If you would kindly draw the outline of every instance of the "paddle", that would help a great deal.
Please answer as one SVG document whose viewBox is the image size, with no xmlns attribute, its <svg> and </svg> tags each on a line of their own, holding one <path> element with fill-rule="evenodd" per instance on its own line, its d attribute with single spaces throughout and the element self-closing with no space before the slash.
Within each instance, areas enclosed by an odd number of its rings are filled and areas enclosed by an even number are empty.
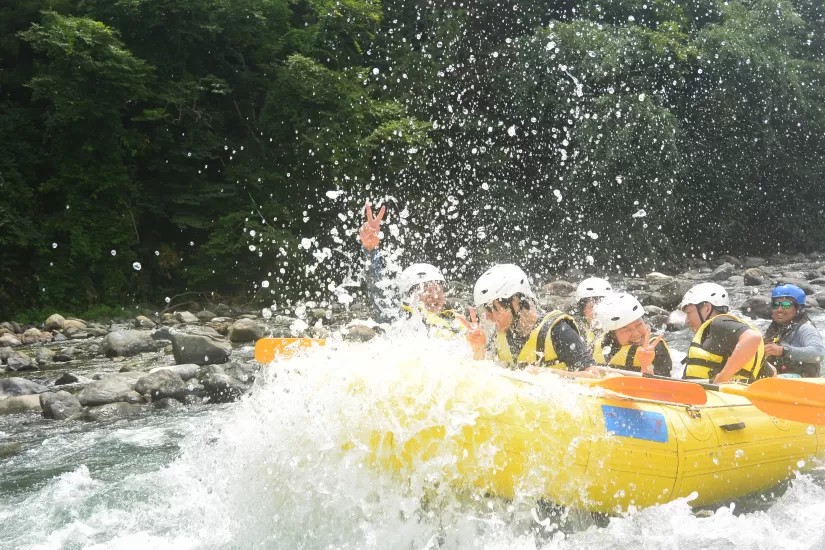
<svg viewBox="0 0 825 550">
<path fill-rule="evenodd" d="M 707 401 L 707 394 L 703 388 L 695 384 L 683 384 L 668 380 L 662 380 L 638 377 L 624 376 L 618 376 L 599 380 L 587 381 L 591 384 L 626 396 L 646 399 L 650 400 L 692 405 L 704 405 Z"/>
<path fill-rule="evenodd" d="M 303 338 L 264 338 L 257 341 L 255 347 L 255 360 L 262 363 L 268 363 L 272 361 L 277 357 L 288 357 L 294 354 L 296 351 L 310 347 L 314 345 L 323 346 L 327 341 L 323 339 Z"/>
<path fill-rule="evenodd" d="M 776 378 L 766 378 L 758 380 L 748 386 L 728 385 L 723 386 L 691 380 L 673 379 L 648 375 L 642 376 L 640 373 L 609 368 L 600 368 L 604 371 L 624 375 L 618 378 L 631 376 L 639 380 L 651 383 L 651 392 L 661 380 L 669 383 L 696 387 L 718 392 L 745 397 L 755 406 L 763 412 L 772 416 L 802 423 L 825 425 L 825 385 L 817 384 L 800 380 Z M 675 392 L 671 395 L 663 396 L 663 400 L 676 401 L 681 397 Z M 684 404 L 694 404 L 684 400 Z M 640 386 L 644 386 L 644 382 L 640 382 Z"/>
</svg>

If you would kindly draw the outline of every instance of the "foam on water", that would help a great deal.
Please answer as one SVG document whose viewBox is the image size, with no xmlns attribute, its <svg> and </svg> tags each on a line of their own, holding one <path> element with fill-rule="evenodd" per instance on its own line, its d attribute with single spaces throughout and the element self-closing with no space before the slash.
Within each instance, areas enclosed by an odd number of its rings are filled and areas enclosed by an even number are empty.
<svg viewBox="0 0 825 550">
<path fill-rule="evenodd" d="M 105 468 L 79 463 L 11 502 L 0 503 L 0 547 L 35 549 L 230 548 L 413 548 L 560 549 L 590 547 L 629 548 L 823 548 L 822 524 L 825 519 L 825 491 L 807 475 L 800 478 L 766 511 L 736 514 L 726 505 L 706 517 L 696 516 L 685 499 L 603 521 L 580 512 L 546 518 L 529 496 L 509 501 L 487 498 L 471 491 L 457 491 L 449 483 L 455 459 L 445 452 L 402 479 L 365 466 L 368 450 L 362 445 L 344 446 L 358 439 L 357 429 L 416 429 L 433 422 L 455 431 L 474 421 L 475 412 L 447 405 L 458 390 L 457 377 L 450 373 L 471 361 L 464 343 L 432 340 L 415 330 L 379 338 L 367 344 L 334 344 L 268 367 L 248 399 L 198 415 L 169 416 L 140 426 L 133 421 L 97 435 L 65 433 L 44 443 L 50 456 L 75 444 L 83 449 L 75 456 L 87 460 L 87 445 L 95 444 L 101 454 L 112 448 L 145 452 L 168 443 L 171 430 L 181 434 L 179 453 L 159 466 L 123 453 L 120 463 Z M 407 395 L 418 415 L 411 428 L 403 406 L 394 413 L 383 407 L 388 395 Z M 541 388 L 564 405 L 576 401 L 568 386 L 559 390 Z M 505 407 L 504 398 L 489 394 L 485 407 Z M 496 376 L 497 368 L 478 364 L 478 376 Z"/>
</svg>

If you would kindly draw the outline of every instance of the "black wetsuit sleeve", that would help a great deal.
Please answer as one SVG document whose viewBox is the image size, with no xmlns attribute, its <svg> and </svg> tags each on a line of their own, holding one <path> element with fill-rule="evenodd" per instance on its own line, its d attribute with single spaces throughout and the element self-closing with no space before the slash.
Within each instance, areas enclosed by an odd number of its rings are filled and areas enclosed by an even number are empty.
<svg viewBox="0 0 825 550">
<path fill-rule="evenodd" d="M 594 364 L 592 355 L 582 337 L 566 322 L 562 321 L 555 325 L 551 332 L 551 341 L 560 361 L 566 364 L 569 370 L 574 371 L 580 371 L 588 368 Z"/>
<path fill-rule="evenodd" d="M 709 326 L 707 336 L 702 346 L 704 350 L 714 354 L 729 357 L 735 349 L 742 333 L 750 328 L 743 323 L 727 317 L 714 319 Z"/>
<path fill-rule="evenodd" d="M 654 374 L 660 376 L 671 377 L 672 373 L 672 365 L 673 367 L 672 359 L 667 348 L 663 342 L 659 342 L 655 349 L 655 354 L 653 362 Z"/>
</svg>

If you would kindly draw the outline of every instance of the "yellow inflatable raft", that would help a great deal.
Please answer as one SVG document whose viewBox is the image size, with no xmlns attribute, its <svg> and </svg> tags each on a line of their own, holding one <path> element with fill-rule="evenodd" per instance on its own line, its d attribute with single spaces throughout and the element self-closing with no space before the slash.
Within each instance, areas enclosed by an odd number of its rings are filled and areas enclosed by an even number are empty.
<svg viewBox="0 0 825 550">
<path fill-rule="evenodd" d="M 706 406 L 688 406 L 620 397 L 548 374 L 533 377 L 491 367 L 451 369 L 448 382 L 433 380 L 437 374 L 410 363 L 397 387 L 376 405 L 375 413 L 391 419 L 393 428 L 363 431 L 354 443 L 369 450 L 368 462 L 375 468 L 408 477 L 425 474 L 435 480 L 505 498 L 535 498 L 596 512 L 611 513 L 658 504 L 694 494 L 693 506 L 711 505 L 771 488 L 801 470 L 814 466 L 812 459 L 824 452 L 825 432 L 823 428 L 770 417 L 753 406 L 746 398 L 710 391 Z M 360 381 L 352 391 L 367 391 L 368 382 Z M 434 392 L 432 388 L 449 383 L 446 399 L 444 388 Z"/>
</svg>

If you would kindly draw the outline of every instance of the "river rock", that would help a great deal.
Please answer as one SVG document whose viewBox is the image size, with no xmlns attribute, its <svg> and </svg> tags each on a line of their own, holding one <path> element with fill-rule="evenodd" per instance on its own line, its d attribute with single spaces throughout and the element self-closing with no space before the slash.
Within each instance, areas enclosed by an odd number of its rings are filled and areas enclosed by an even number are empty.
<svg viewBox="0 0 825 550">
<path fill-rule="evenodd" d="M 248 383 L 253 383 L 260 368 L 260 364 L 255 364 L 243 362 L 233 362 L 223 368 L 225 373 L 235 379 L 241 382 Z"/>
<path fill-rule="evenodd" d="M 815 297 L 811 296 L 806 296 L 806 308 L 821 308 L 821 306 L 819 302 Z"/>
<path fill-rule="evenodd" d="M 217 315 L 207 310 L 203 310 L 195 314 L 198 320 L 203 321 L 210 321 L 217 317 Z"/>
<path fill-rule="evenodd" d="M 807 295 L 815 294 L 818 290 L 806 280 L 798 278 L 794 278 L 783 276 L 777 281 L 777 284 L 791 284 L 800 287 L 805 293 Z"/>
<path fill-rule="evenodd" d="M 161 318 L 161 324 L 167 326 L 172 326 L 180 324 L 180 323 L 174 314 L 170 313 L 164 313 Z"/>
<path fill-rule="evenodd" d="M 348 341 L 361 342 L 365 342 L 370 340 L 376 336 L 377 334 L 376 330 L 368 326 L 357 324 L 347 327 L 344 339 Z"/>
<path fill-rule="evenodd" d="M 38 366 L 43 366 L 51 362 L 55 356 L 55 352 L 49 348 L 43 347 L 39 347 L 35 352 L 35 361 Z"/>
<path fill-rule="evenodd" d="M 230 341 L 235 342 L 253 342 L 261 339 L 264 335 L 264 327 L 250 319 L 238 319 L 230 328 L 228 334 Z"/>
<path fill-rule="evenodd" d="M 123 402 L 133 400 L 133 390 L 132 383 L 126 378 L 118 376 L 110 375 L 100 380 L 93 382 L 84 388 L 78 395 L 78 399 L 81 404 L 85 406 L 94 406 L 117 402 Z"/>
<path fill-rule="evenodd" d="M 70 361 L 74 359 L 77 352 L 76 348 L 72 347 L 68 347 L 62 349 L 58 352 L 53 355 L 52 361 L 57 362 L 66 362 Z"/>
<path fill-rule="evenodd" d="M 736 267 L 743 267 L 743 262 L 739 258 L 729 255 L 722 255 L 717 258 L 718 261 L 724 263 L 728 263 Z"/>
<path fill-rule="evenodd" d="M 17 396 L 0 399 L 0 415 L 5 414 L 12 414 L 40 410 L 40 402 L 39 395 L 20 395 L 22 396 Z"/>
<path fill-rule="evenodd" d="M 215 308 L 215 312 L 216 312 L 218 316 L 222 316 L 226 317 L 231 316 L 233 312 L 231 307 L 223 303 L 219 303 Z"/>
<path fill-rule="evenodd" d="M 44 324 L 44 329 L 50 331 L 52 330 L 59 331 L 63 330 L 65 321 L 64 317 L 58 314 L 53 314 L 47 318 Z"/>
<path fill-rule="evenodd" d="M 687 291 L 694 286 L 694 282 L 680 279 L 673 279 L 660 287 L 658 291 L 652 293 L 648 296 L 640 299 L 643 305 L 650 306 L 656 306 L 665 310 L 670 311 L 676 308 L 681 301 Z"/>
<path fill-rule="evenodd" d="M 179 400 L 172 398 L 161 398 L 152 402 L 153 406 L 158 409 L 175 409 L 182 408 L 183 404 Z"/>
<path fill-rule="evenodd" d="M 93 407 L 86 411 L 86 419 L 93 421 L 106 421 L 135 416 L 141 414 L 142 408 L 136 405 L 124 402 L 116 402 L 107 404 L 100 406 Z"/>
<path fill-rule="evenodd" d="M 200 366 L 196 364 L 181 364 L 179 365 L 157 367 L 150 370 L 150 374 L 160 371 L 165 370 L 171 371 L 180 377 L 184 381 L 194 378 L 198 375 Z"/>
<path fill-rule="evenodd" d="M 226 363 L 231 353 L 231 344 L 219 336 L 214 336 L 204 333 L 188 333 L 178 332 L 171 335 L 175 360 L 177 364 L 196 364 L 200 365 Z"/>
<path fill-rule="evenodd" d="M 136 317 L 134 321 L 135 327 L 140 328 L 144 328 L 153 329 L 157 327 L 156 323 L 147 317 L 142 315 Z"/>
<path fill-rule="evenodd" d="M 772 319 L 771 300 L 769 296 L 753 296 L 748 298 L 747 298 L 741 308 L 742 312 L 751 317 L 765 319 Z"/>
<path fill-rule="evenodd" d="M 246 385 L 226 374 L 213 373 L 203 377 L 202 382 L 205 390 L 211 401 L 216 402 L 227 402 L 237 400 L 247 389 Z"/>
<path fill-rule="evenodd" d="M 21 342 L 26 345 L 30 345 L 42 342 L 48 342 L 52 340 L 52 335 L 47 333 L 42 332 L 36 328 L 30 328 L 25 331 L 21 337 Z"/>
<path fill-rule="evenodd" d="M 22 342 L 15 336 L 11 334 L 3 334 L 0 338 L 0 347 L 14 347 L 21 346 Z"/>
<path fill-rule="evenodd" d="M 18 372 L 23 371 L 38 370 L 38 368 L 30 356 L 19 352 L 13 352 L 6 360 L 7 369 L 13 371 Z"/>
<path fill-rule="evenodd" d="M 744 273 L 744 284 L 747 286 L 757 286 L 765 284 L 768 282 L 767 276 L 761 269 L 757 268 L 748 268 Z"/>
<path fill-rule="evenodd" d="M 105 327 L 101 325 L 97 324 L 88 324 L 86 330 L 89 336 L 93 337 L 97 337 L 106 336 L 110 331 Z"/>
<path fill-rule="evenodd" d="M 62 390 L 54 393 L 41 393 L 39 399 L 43 417 L 58 420 L 63 420 L 68 419 L 80 413 L 82 409 L 80 402 L 75 396 L 68 392 Z"/>
<path fill-rule="evenodd" d="M 150 333 L 144 331 L 130 330 L 125 331 L 111 332 L 105 336 L 101 345 L 100 352 L 109 357 L 121 356 L 126 357 L 134 356 L 144 352 L 157 351 L 158 345 L 152 337 Z"/>
<path fill-rule="evenodd" d="M 0 398 L 4 398 L 16 396 L 38 394 L 49 391 L 48 387 L 42 385 L 27 379 L 18 377 L 0 379 Z"/>
<path fill-rule="evenodd" d="M 153 400 L 162 398 L 183 396 L 186 392 L 186 386 L 182 378 L 177 374 L 169 370 L 159 370 L 148 375 L 138 380 L 134 389 L 141 394 L 149 397 Z"/>
<path fill-rule="evenodd" d="M 10 322 L 4 322 L 0 323 L 0 329 L 2 329 L 6 330 L 10 333 L 14 334 L 15 330 L 13 326 Z"/>
<path fill-rule="evenodd" d="M 187 324 L 198 323 L 199 319 L 194 315 L 190 312 L 186 311 L 179 312 L 175 312 L 175 317 L 179 322 Z"/>
<path fill-rule="evenodd" d="M 710 276 L 710 280 L 715 281 L 723 281 L 736 274 L 736 269 L 731 263 L 725 262 L 711 272 Z"/>
<path fill-rule="evenodd" d="M 69 327 L 63 330 L 63 334 L 67 336 L 71 340 L 77 340 L 89 338 L 89 334 L 86 332 L 73 327 Z"/>
<path fill-rule="evenodd" d="M 541 287 L 542 291 L 547 294 L 566 297 L 574 294 L 578 286 L 564 280 L 558 280 L 547 283 Z"/>
<path fill-rule="evenodd" d="M 11 442 L 9 443 L 0 443 L 0 460 L 16 455 L 22 451 L 22 444 L 18 442 Z"/>
<path fill-rule="evenodd" d="M 761 267 L 767 265 L 767 260 L 761 257 L 746 256 L 743 260 L 743 266 L 746 268 L 754 268 Z"/>
<path fill-rule="evenodd" d="M 650 272 L 645 277 L 646 281 L 651 282 L 660 282 L 669 281 L 672 277 L 659 272 Z"/>
<path fill-rule="evenodd" d="M 55 386 L 66 385 L 80 383 L 89 383 L 93 381 L 88 378 L 69 372 L 64 372 L 54 383 Z"/>
<path fill-rule="evenodd" d="M 53 341 L 58 342 L 67 341 L 68 339 L 66 336 L 61 333 L 54 334 Z"/>
<path fill-rule="evenodd" d="M 77 331 L 85 332 L 88 328 L 85 322 L 77 319 L 69 319 L 64 322 L 63 328 L 64 334 L 67 329 L 74 329 Z"/>
</svg>

